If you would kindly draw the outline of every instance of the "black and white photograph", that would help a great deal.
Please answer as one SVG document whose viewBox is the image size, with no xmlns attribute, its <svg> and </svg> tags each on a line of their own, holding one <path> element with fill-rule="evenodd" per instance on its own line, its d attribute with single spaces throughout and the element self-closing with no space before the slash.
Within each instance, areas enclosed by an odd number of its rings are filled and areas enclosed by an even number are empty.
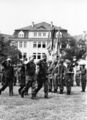
<svg viewBox="0 0 87 120">
<path fill-rule="evenodd" d="M 0 0 L 0 120 L 87 120 L 87 0 Z"/>
</svg>

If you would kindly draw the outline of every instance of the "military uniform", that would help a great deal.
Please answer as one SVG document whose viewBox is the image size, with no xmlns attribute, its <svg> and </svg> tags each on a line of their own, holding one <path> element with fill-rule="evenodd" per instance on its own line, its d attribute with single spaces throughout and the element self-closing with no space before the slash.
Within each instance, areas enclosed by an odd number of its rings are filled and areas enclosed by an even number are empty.
<svg viewBox="0 0 87 120">
<path fill-rule="evenodd" d="M 60 94 L 63 94 L 64 86 L 64 79 L 65 67 L 63 64 L 63 62 L 61 62 L 59 66 L 59 70 L 58 74 L 59 78 L 59 84 Z"/>
<path fill-rule="evenodd" d="M 48 67 L 47 63 L 45 59 L 41 60 L 36 64 L 39 66 L 39 71 L 37 77 L 37 83 L 38 85 L 34 92 L 33 91 L 35 98 L 36 96 L 36 95 L 38 92 L 42 87 L 44 84 L 44 97 L 47 98 L 48 98 Z M 45 57 L 45 56 L 44 55 L 44 57 Z"/>
<path fill-rule="evenodd" d="M 82 92 L 85 92 L 86 86 L 86 70 L 84 65 L 83 68 L 81 70 L 81 82 Z"/>
<path fill-rule="evenodd" d="M 54 62 L 54 65 L 52 73 L 53 75 L 53 83 L 54 93 L 57 93 L 58 87 L 58 79 L 59 81 L 58 76 L 58 70 L 59 66 L 58 66 L 57 62 L 58 61 Z"/>
<path fill-rule="evenodd" d="M 72 81 L 73 77 L 73 73 L 72 69 L 70 65 L 68 65 L 66 72 L 66 83 L 67 95 L 70 95 L 71 91 Z"/>
<path fill-rule="evenodd" d="M 19 94 L 21 94 L 21 90 L 25 87 L 26 81 L 25 76 L 26 78 L 25 73 L 25 66 L 26 65 L 22 64 L 20 72 L 21 74 L 20 87 L 18 90 Z"/>
<path fill-rule="evenodd" d="M 28 80 L 25 87 L 22 89 L 21 93 L 21 97 L 24 97 L 24 95 L 28 90 L 31 86 L 32 89 L 32 98 L 33 96 L 33 91 L 35 88 L 35 83 L 34 85 L 35 81 L 35 72 L 36 66 L 34 62 L 32 61 L 31 61 L 27 63 L 27 70 L 28 76 Z"/>
<path fill-rule="evenodd" d="M 4 64 L 4 76 L 5 82 L 0 90 L 0 95 L 1 93 L 1 92 L 5 90 L 7 87 L 8 85 L 9 87 L 9 95 L 12 96 L 13 94 L 13 82 L 14 74 L 14 70 L 11 64 L 9 63 L 8 65 L 7 62 L 5 66 Z"/>
</svg>

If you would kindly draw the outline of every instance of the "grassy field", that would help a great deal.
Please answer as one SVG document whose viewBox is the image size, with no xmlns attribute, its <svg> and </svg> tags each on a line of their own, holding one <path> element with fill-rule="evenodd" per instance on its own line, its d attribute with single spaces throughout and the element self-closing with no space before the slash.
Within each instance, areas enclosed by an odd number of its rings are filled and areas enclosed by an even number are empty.
<svg viewBox="0 0 87 120">
<path fill-rule="evenodd" d="M 69 97 L 69 95 L 66 95 L 66 90 L 65 90 L 63 95 L 62 95 L 58 93 L 49 93 L 49 97 L 48 99 L 44 99 L 44 96 L 43 89 L 39 92 L 36 99 L 35 100 L 31 100 L 31 93 L 30 95 L 31 90 L 29 90 L 29 95 L 22 98 L 18 95 L 18 87 L 15 87 L 14 90 L 14 96 L 10 97 L 9 95 L 8 97 L 8 88 L 4 91 L 0 97 L 0 120 L 87 120 L 87 91 L 84 93 L 81 92 L 81 88 L 79 87 L 73 87 L 72 89 L 72 93 Z"/>
</svg>

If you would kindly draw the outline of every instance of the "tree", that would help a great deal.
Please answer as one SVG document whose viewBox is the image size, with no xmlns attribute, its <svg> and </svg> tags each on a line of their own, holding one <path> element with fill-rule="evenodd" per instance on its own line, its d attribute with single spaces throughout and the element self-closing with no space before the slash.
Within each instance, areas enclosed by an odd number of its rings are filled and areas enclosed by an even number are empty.
<svg viewBox="0 0 87 120">
<path fill-rule="evenodd" d="M 62 37 L 60 40 L 61 49 L 60 50 L 61 54 L 64 50 L 65 54 L 66 55 L 62 56 L 63 59 L 67 59 L 71 61 L 73 61 L 74 57 L 76 57 L 76 61 L 77 61 L 82 58 L 83 54 L 86 52 L 85 45 L 82 41 L 82 47 L 84 44 L 84 47 L 79 48 L 78 43 L 73 37 Z"/>
<path fill-rule="evenodd" d="M 10 43 L 11 43 L 10 39 L 9 41 L 5 41 L 5 36 L 4 38 L 1 34 L 0 36 L 0 62 L 1 62 L 7 58 L 7 57 L 11 57 L 13 63 L 15 63 L 19 61 L 19 54 L 21 54 L 19 50 L 14 46 L 12 44 L 12 47 Z"/>
</svg>

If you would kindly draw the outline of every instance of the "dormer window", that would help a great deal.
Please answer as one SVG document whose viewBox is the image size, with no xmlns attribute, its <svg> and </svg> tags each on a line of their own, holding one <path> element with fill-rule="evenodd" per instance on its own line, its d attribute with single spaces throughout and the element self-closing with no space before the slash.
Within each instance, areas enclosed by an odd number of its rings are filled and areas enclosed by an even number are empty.
<svg viewBox="0 0 87 120">
<path fill-rule="evenodd" d="M 18 35 L 18 37 L 23 38 L 24 36 L 24 32 L 22 31 L 20 31 Z"/>
</svg>

